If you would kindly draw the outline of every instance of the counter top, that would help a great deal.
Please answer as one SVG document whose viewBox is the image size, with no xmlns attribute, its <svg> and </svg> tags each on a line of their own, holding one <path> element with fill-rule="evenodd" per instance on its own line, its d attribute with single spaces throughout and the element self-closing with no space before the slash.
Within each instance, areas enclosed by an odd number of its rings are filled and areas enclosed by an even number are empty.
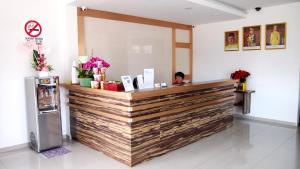
<svg viewBox="0 0 300 169">
<path fill-rule="evenodd" d="M 232 126 L 233 118 L 232 113 L 234 100 L 235 80 L 219 80 L 217 81 L 185 84 L 181 86 L 172 86 L 165 88 L 156 88 L 152 89 L 138 90 L 131 92 L 118 92 L 96 89 L 86 88 L 75 85 L 64 85 L 69 91 L 69 101 L 71 128 L 72 137 L 80 142 L 94 149 L 98 150 L 115 159 L 130 166 L 135 165 L 149 159 L 179 148 Z"/>
<path fill-rule="evenodd" d="M 136 90 L 129 92 L 124 92 L 126 91 L 121 92 L 111 91 L 107 90 L 95 89 L 84 87 L 82 87 L 78 85 L 70 85 L 62 84 L 62 86 L 67 88 L 68 89 L 74 91 L 81 91 L 97 93 L 102 95 L 119 97 L 124 99 L 131 100 L 147 97 L 159 96 L 164 95 L 181 92 L 184 92 L 192 90 L 197 90 L 210 87 L 215 87 L 227 85 L 231 85 L 237 81 L 229 79 L 225 79 L 223 80 L 208 81 L 202 82 L 186 83 L 186 84 L 178 86 L 177 85 L 173 85 L 163 88 L 158 88 L 146 89 Z"/>
</svg>

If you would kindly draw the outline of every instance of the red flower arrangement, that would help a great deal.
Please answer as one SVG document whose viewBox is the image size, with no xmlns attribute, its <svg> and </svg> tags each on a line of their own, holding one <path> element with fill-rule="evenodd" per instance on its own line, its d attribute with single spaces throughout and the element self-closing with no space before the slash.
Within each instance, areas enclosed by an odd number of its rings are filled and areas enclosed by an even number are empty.
<svg viewBox="0 0 300 169">
<path fill-rule="evenodd" d="M 237 70 L 239 71 L 235 71 L 235 72 L 231 74 L 231 79 L 243 81 L 246 81 L 246 78 L 250 76 L 250 73 L 244 70 Z"/>
<path fill-rule="evenodd" d="M 49 71 L 49 72 L 53 70 L 54 70 L 52 65 L 48 65 L 46 61 L 46 59 L 44 55 L 44 54 L 39 53 L 37 50 L 33 50 L 33 58 L 32 67 L 37 71 Z"/>
</svg>

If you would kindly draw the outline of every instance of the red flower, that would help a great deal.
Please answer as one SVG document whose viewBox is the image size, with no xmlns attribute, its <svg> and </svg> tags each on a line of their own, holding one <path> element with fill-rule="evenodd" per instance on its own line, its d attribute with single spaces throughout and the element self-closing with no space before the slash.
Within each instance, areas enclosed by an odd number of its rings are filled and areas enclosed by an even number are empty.
<svg viewBox="0 0 300 169">
<path fill-rule="evenodd" d="M 250 76 L 250 73 L 246 71 L 242 70 L 237 70 L 239 71 L 235 71 L 235 72 L 231 74 L 231 79 L 238 80 L 242 79 L 240 78 L 245 78 L 245 79 Z"/>
</svg>

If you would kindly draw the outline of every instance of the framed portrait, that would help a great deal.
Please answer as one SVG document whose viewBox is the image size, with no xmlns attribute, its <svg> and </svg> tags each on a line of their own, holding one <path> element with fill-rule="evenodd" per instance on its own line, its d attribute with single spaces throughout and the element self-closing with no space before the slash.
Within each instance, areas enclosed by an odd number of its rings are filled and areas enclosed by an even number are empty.
<svg viewBox="0 0 300 169">
<path fill-rule="evenodd" d="M 255 26 L 253 26 L 243 27 L 243 50 L 260 50 L 261 48 L 261 26 L 259 25 Z"/>
<path fill-rule="evenodd" d="M 227 51 L 239 51 L 239 31 L 237 30 L 235 31 L 228 31 L 224 33 L 224 50 Z"/>
<path fill-rule="evenodd" d="M 273 24 L 267 24 L 265 30 L 266 28 L 266 41 L 265 48 L 268 49 L 285 49 L 286 47 L 286 23 L 277 23 Z"/>
</svg>

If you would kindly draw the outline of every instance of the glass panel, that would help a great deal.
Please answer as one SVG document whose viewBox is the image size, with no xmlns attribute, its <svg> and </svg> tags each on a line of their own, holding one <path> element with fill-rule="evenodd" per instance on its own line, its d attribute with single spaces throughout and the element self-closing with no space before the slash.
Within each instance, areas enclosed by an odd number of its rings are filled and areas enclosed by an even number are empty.
<svg viewBox="0 0 300 169">
<path fill-rule="evenodd" d="M 37 89 L 38 107 L 40 111 L 56 110 L 57 109 L 58 99 L 57 87 L 55 82 L 54 79 L 50 78 L 46 78 L 48 79 L 39 79 L 39 83 Z"/>
<path fill-rule="evenodd" d="M 189 49 L 183 48 L 176 48 L 176 72 L 180 71 L 184 73 L 184 74 L 188 74 L 190 73 L 189 70 L 189 66 L 190 68 L 189 63 L 190 62 L 189 55 Z"/>
<path fill-rule="evenodd" d="M 189 43 L 189 31 L 188 30 L 176 29 L 176 42 L 180 42 Z"/>
<path fill-rule="evenodd" d="M 172 83 L 172 76 L 170 76 L 172 72 L 172 29 L 168 28 L 125 22 L 88 17 L 84 17 L 85 28 L 84 29 L 86 50 L 89 55 L 93 52 L 94 56 L 99 56 L 111 64 L 111 66 L 107 71 L 107 80 L 120 80 L 120 77 L 124 75 L 131 75 L 132 78 L 137 75 L 142 74 L 144 69 L 149 68 L 155 68 L 155 82 L 163 82 Z"/>
</svg>

